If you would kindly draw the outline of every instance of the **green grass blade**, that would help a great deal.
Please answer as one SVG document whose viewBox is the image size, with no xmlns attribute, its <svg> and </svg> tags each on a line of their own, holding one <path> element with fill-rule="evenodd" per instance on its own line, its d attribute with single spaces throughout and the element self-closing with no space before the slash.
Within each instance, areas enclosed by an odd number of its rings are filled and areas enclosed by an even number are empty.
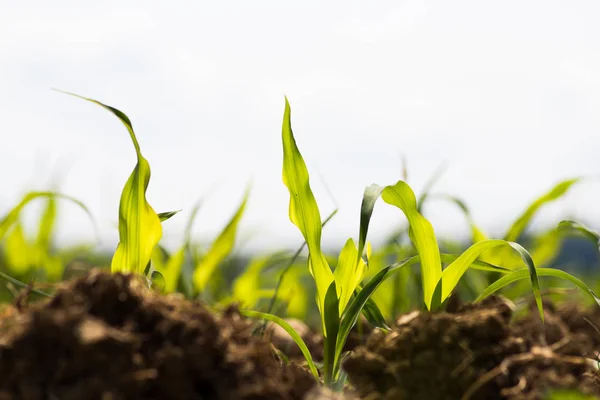
<svg viewBox="0 0 600 400">
<path fill-rule="evenodd" d="M 383 200 L 389 204 L 398 207 L 405 215 L 408 220 L 410 226 L 409 231 L 409 235 L 421 258 L 422 283 L 423 287 L 424 301 L 428 309 L 431 309 L 433 293 L 441 276 L 442 269 L 439 249 L 433 228 L 430 222 L 420 214 L 417 208 L 417 203 L 415 195 L 409 185 L 400 180 L 395 186 L 388 186 L 383 189 L 382 196 Z"/>
<path fill-rule="evenodd" d="M 235 213 L 228 223 L 219 235 L 201 261 L 196 265 L 193 276 L 193 280 L 196 290 L 200 292 L 204 291 L 211 277 L 220 263 L 230 254 L 234 247 L 238 226 L 245 210 L 249 195 L 249 189 L 247 189 L 243 199 Z"/>
<path fill-rule="evenodd" d="M 260 257 L 253 259 L 240 275 L 235 279 L 232 285 L 232 291 L 233 299 L 241 304 L 246 308 L 251 308 L 256 305 L 260 298 L 259 294 L 261 277 L 264 270 L 274 258 L 274 256 L 270 255 L 268 256 Z"/>
<path fill-rule="evenodd" d="M 125 272 L 142 274 L 151 258 L 152 251 L 162 236 L 162 228 L 159 217 L 146 200 L 146 192 L 151 175 L 149 162 L 143 157 L 130 119 L 121 111 L 98 101 L 71 93 L 63 92 L 98 105 L 116 116 L 126 128 L 136 151 L 137 163 L 126 183 L 121 195 L 119 210 L 119 235 L 120 241 L 112 259 L 111 268 L 112 272 Z"/>
<path fill-rule="evenodd" d="M 575 231 L 581 234 L 592 241 L 600 250 L 600 233 L 578 222 L 569 220 L 565 220 L 560 222 L 557 229 L 563 232 Z"/>
<path fill-rule="evenodd" d="M 334 278 L 331 270 L 321 248 L 321 236 L 322 232 L 320 212 L 315 198 L 310 186 L 308 170 L 296 143 L 291 126 L 291 108 L 286 97 L 284 115 L 282 127 L 283 159 L 283 181 L 290 194 L 289 213 L 289 218 L 298 228 L 306 241 L 309 252 L 309 269 L 315 281 L 317 289 L 317 303 L 323 313 L 326 292 Z"/>
<path fill-rule="evenodd" d="M 272 314 L 271 314 L 248 310 L 240 310 L 240 314 L 246 317 L 260 319 L 264 319 L 275 323 L 284 329 L 292 338 L 299 348 L 306 360 L 309 368 L 315 379 L 319 380 L 319 374 L 308 348 L 300 336 L 291 326 L 291 325 L 281 318 Z"/>
<path fill-rule="evenodd" d="M 178 284 L 180 276 L 185 259 L 185 247 L 182 247 L 175 252 L 165 257 L 164 252 L 158 244 L 153 251 L 151 259 L 153 269 L 162 275 L 164 282 L 163 293 L 173 293 L 177 291 Z"/>
<path fill-rule="evenodd" d="M 339 255 L 339 259 L 334 272 L 334 279 L 336 284 L 339 301 L 339 314 L 341 314 L 351 298 L 355 290 L 362 280 L 367 266 L 360 256 L 357 257 L 358 252 L 353 240 L 349 238 Z"/>
<path fill-rule="evenodd" d="M 57 205 L 56 198 L 53 196 L 47 198 L 45 208 L 40 219 L 37 238 L 36 239 L 36 246 L 40 255 L 46 254 L 50 251 L 51 245 L 52 233 L 56 224 L 57 212 Z"/>
<path fill-rule="evenodd" d="M 470 247 L 453 262 L 444 269 L 441 279 L 441 302 L 448 298 L 469 266 L 485 251 L 500 247 L 509 247 L 520 256 L 527 267 L 531 278 L 532 288 L 540 314 L 543 320 L 543 311 L 539 284 L 535 265 L 529 253 L 523 247 L 516 243 L 502 240 L 488 240 L 476 243 Z"/>
<path fill-rule="evenodd" d="M 581 181 L 581 178 L 575 178 L 563 181 L 554 186 L 552 189 L 545 194 L 534 201 L 512 225 L 505 236 L 504 239 L 512 242 L 517 241 L 529 223 L 539 209 L 546 204 L 559 199 L 575 184 Z"/>
<path fill-rule="evenodd" d="M 367 321 L 375 327 L 386 330 L 391 330 L 391 327 L 387 323 L 381 311 L 376 303 L 372 298 L 368 298 L 362 311 Z"/>
<path fill-rule="evenodd" d="M 169 219 L 181 211 L 182 210 L 178 210 L 176 211 L 172 211 L 160 213 L 157 214 L 161 223 Z"/>
<path fill-rule="evenodd" d="M 36 249 L 31 247 L 27 241 L 20 221 L 17 221 L 12 229 L 6 237 L 3 250 L 6 266 L 10 273 L 14 274 L 20 277 L 26 274 L 34 267 L 37 260 L 32 259 L 36 256 Z"/>
<path fill-rule="evenodd" d="M 581 280 L 562 270 L 551 268 L 537 268 L 537 276 L 549 276 L 565 280 L 571 282 L 583 291 L 591 295 L 595 302 L 600 306 L 600 298 Z M 529 277 L 529 272 L 526 268 L 520 270 L 514 271 L 502 277 L 487 287 L 479 296 L 476 301 L 479 301 L 485 298 L 506 286 L 512 283 Z"/>
<path fill-rule="evenodd" d="M 336 350 L 336 342 L 338 338 L 338 332 L 340 325 L 339 305 L 336 287 L 336 283 L 332 282 L 325 296 L 324 313 L 324 319 L 326 328 L 323 340 L 324 340 L 324 382 L 326 386 L 330 386 L 335 382 L 338 370 L 338 361 L 335 356 Z"/>
<path fill-rule="evenodd" d="M 358 257 L 362 257 L 364 249 L 366 245 L 366 241 L 370 220 L 372 216 L 374 207 L 377 200 L 381 195 L 384 188 L 377 185 L 371 185 L 365 189 L 361 206 L 360 228 L 359 235 Z"/>
<path fill-rule="evenodd" d="M 76 205 L 83 210 L 91 221 L 97 241 L 99 241 L 99 230 L 95 220 L 89 209 L 85 205 L 85 204 L 73 197 L 53 191 L 34 191 L 26 194 L 15 207 L 0 220 L 0 240 L 2 240 L 7 232 L 13 224 L 17 222 L 20 214 L 24 207 L 34 200 L 40 198 L 47 198 L 54 197 L 66 200 Z"/>
<path fill-rule="evenodd" d="M 345 343 L 352 328 L 356 323 L 364 307 L 373 293 L 381 284 L 385 280 L 392 276 L 402 268 L 416 264 L 420 261 L 420 256 L 415 256 L 384 268 L 375 275 L 367 282 L 359 293 L 354 297 L 345 310 L 340 322 L 340 326 L 337 337 L 335 359 L 339 360 L 341 356 Z"/>
</svg>

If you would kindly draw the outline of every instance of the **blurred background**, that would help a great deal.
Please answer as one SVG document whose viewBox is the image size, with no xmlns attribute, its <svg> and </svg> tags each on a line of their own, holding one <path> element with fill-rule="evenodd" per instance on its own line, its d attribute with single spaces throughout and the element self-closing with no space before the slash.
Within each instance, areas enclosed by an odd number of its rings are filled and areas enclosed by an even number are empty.
<svg viewBox="0 0 600 400">
<path fill-rule="evenodd" d="M 131 118 L 143 151 L 153 170 L 147 198 L 156 211 L 183 210 L 164 225 L 164 244 L 172 247 L 180 244 L 190 211 L 199 198 L 205 199 L 193 229 L 194 236 L 211 241 L 236 209 L 249 182 L 252 186 L 248 206 L 239 228 L 239 249 L 246 252 L 296 248 L 303 240 L 288 218 L 288 194 L 281 180 L 281 126 L 285 95 L 291 103 L 294 134 L 308 166 L 323 218 L 336 208 L 340 211 L 323 232 L 325 247 L 338 250 L 349 236 L 357 238 L 361 197 L 365 186 L 374 183 L 388 185 L 402 179 L 404 155 L 410 184 L 418 192 L 441 165 L 446 165 L 434 191 L 459 196 L 470 208 L 475 222 L 491 236 L 500 236 L 529 204 L 563 178 L 598 175 L 599 171 L 600 119 L 600 4 L 596 1 L 427 1 L 304 1 L 293 4 L 279 1 L 171 2 L 118 2 L 40 1 L 16 2 L 0 1 L 0 134 L 2 138 L 0 210 L 10 210 L 28 190 L 56 188 L 85 202 L 99 222 L 103 248 L 112 251 L 118 242 L 117 213 L 120 193 L 137 160 L 126 130 L 115 117 L 98 107 L 50 89 L 57 88 L 90 97 L 120 109 Z M 532 223 L 532 231 L 551 228 L 562 218 L 574 218 L 597 228 L 600 224 L 600 184 L 593 179 L 575 186 L 564 198 L 543 208 Z M 93 241 L 94 233 L 83 212 L 61 202 L 56 235 L 59 245 Z M 440 236 L 469 239 L 469 227 L 460 211 L 450 204 L 432 201 L 425 211 Z M 398 210 L 380 201 L 375 210 L 369 237 L 377 244 L 406 222 Z M 32 205 L 25 215 L 25 227 L 35 227 L 39 207 Z M 595 255 L 593 244 L 572 251 Z"/>
</svg>

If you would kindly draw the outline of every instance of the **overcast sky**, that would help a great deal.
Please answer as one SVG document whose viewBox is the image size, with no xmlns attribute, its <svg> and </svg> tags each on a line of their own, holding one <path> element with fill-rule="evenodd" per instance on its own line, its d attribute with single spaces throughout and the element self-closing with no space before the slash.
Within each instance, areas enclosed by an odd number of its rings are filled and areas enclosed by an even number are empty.
<svg viewBox="0 0 600 400">
<path fill-rule="evenodd" d="M 58 171 L 64 170 L 60 190 L 83 200 L 98 218 L 106 246 L 114 246 L 119 238 L 115 228 L 120 192 L 135 163 L 135 153 L 126 131 L 116 118 L 95 105 L 49 90 L 54 87 L 91 97 L 123 110 L 132 119 L 143 153 L 153 169 L 147 198 L 157 212 L 183 208 L 182 213 L 163 225 L 167 244 L 178 245 L 191 207 L 200 196 L 208 197 L 193 230 L 197 239 L 212 239 L 241 200 L 246 183 L 253 180 L 250 202 L 241 227 L 246 249 L 299 246 L 302 236 L 288 220 L 288 195 L 281 179 L 281 126 L 285 94 L 291 102 L 293 131 L 312 175 L 312 184 L 324 218 L 335 206 L 325 190 L 327 186 L 341 210 L 322 235 L 326 245 L 341 246 L 347 237 L 357 237 L 362 189 L 371 183 L 392 184 L 401 178 L 400 153 L 407 157 L 410 184 L 418 191 L 442 161 L 449 166 L 435 190 L 460 196 L 472 208 L 475 219 L 490 234 L 500 235 L 529 202 L 563 178 L 600 174 L 600 1 L 578 1 L 299 1 L 140 2 L 126 1 L 0 1 L 0 158 L 1 178 L 0 209 L 8 210 L 26 190 L 48 188 Z M 535 228 L 549 227 L 565 216 L 582 218 L 600 228 L 600 183 L 592 182 L 577 186 L 565 199 L 544 210 L 535 221 Z M 454 207 L 433 201 L 425 212 L 440 235 L 467 235 L 465 220 Z M 63 242 L 92 239 L 91 228 L 80 211 L 64 204 L 58 234 Z M 377 205 L 372 225 L 373 239 L 381 238 L 404 221 L 401 212 L 382 202 Z"/>
</svg>

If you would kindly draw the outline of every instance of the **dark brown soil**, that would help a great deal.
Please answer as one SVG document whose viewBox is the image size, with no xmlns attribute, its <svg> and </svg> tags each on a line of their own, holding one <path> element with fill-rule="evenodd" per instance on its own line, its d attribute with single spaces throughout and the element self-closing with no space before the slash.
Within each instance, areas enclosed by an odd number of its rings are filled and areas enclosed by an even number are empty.
<svg viewBox="0 0 600 400">
<path fill-rule="evenodd" d="M 22 311 L 5 309 L 0 320 L 0 399 L 104 399 L 302 399 L 316 383 L 308 372 L 294 364 L 285 365 L 277 358 L 269 342 L 252 335 L 253 328 L 233 307 L 218 317 L 198 302 L 191 302 L 175 297 L 160 296 L 146 289 L 141 282 L 127 275 L 93 272 L 60 288 L 50 300 L 25 307 Z"/>
<path fill-rule="evenodd" d="M 593 366 L 594 362 L 588 359 L 600 342 L 600 335 L 583 320 L 584 312 L 571 309 L 562 311 L 546 306 L 546 324 L 542 325 L 538 314 L 532 313 L 518 321 L 512 321 L 512 306 L 499 297 L 492 297 L 477 305 L 469 304 L 457 307 L 453 312 L 428 313 L 415 312 L 402 316 L 388 335 L 378 330 L 370 337 L 367 345 L 358 347 L 343 365 L 352 383 L 363 398 L 374 399 L 446 400 L 469 399 L 505 399 L 516 400 L 543 399 L 551 388 L 575 388 L 586 394 L 600 395 L 600 386 Z M 600 322 L 600 311 L 588 311 Z"/>
</svg>

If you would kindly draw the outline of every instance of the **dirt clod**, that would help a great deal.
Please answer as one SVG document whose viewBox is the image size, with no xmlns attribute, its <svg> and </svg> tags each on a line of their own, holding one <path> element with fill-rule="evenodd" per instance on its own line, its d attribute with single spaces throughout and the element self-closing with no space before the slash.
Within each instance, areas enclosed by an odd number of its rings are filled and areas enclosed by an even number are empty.
<svg viewBox="0 0 600 400">
<path fill-rule="evenodd" d="M 512 323 L 512 306 L 500 297 L 490 297 L 481 303 L 458 306 L 453 311 L 436 313 L 414 312 L 399 319 L 393 331 L 387 334 L 380 331 L 372 335 L 366 345 L 358 348 L 348 357 L 343 366 L 355 388 L 363 398 L 374 399 L 447 400 L 504 399 L 517 400 L 542 399 L 551 388 L 574 388 L 589 394 L 600 395 L 600 387 L 589 360 L 583 357 L 572 347 L 568 353 L 562 351 L 571 339 L 569 327 L 560 321 L 560 317 L 548 312 L 549 326 L 528 331 L 523 326 Z"/>
<path fill-rule="evenodd" d="M 276 357 L 269 343 L 252 335 L 252 327 L 233 307 L 217 317 L 198 302 L 190 302 L 177 297 L 160 296 L 146 289 L 142 283 L 131 276 L 94 271 L 63 286 L 50 300 L 26 307 L 21 313 L 12 312 L 0 321 L 0 398 L 31 399 L 261 399 L 301 399 L 315 385 L 312 376 L 304 369 L 292 364 L 285 366 Z"/>
</svg>

